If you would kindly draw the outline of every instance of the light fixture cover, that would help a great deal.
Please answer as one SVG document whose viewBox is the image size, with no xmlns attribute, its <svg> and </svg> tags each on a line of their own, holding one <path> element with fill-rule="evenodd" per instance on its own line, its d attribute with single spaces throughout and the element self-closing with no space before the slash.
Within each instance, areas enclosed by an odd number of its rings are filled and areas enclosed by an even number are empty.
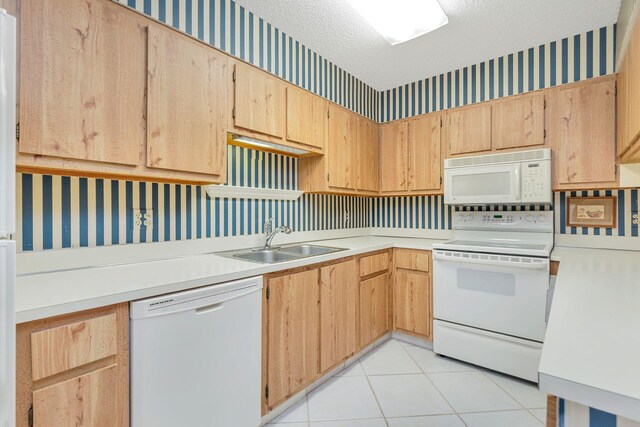
<svg viewBox="0 0 640 427">
<path fill-rule="evenodd" d="M 412 39 L 434 30 L 448 23 L 447 17 L 437 0 L 396 0 L 392 1 L 380 0 L 347 0 L 347 2 L 375 28 L 392 46 Z"/>
<path fill-rule="evenodd" d="M 286 154 L 299 155 L 304 155 L 309 153 L 309 151 L 295 148 L 279 144 L 261 140 L 253 138 L 234 134 L 232 136 L 232 140 L 238 142 L 254 147 L 259 148 L 265 148 L 279 151 Z"/>
</svg>

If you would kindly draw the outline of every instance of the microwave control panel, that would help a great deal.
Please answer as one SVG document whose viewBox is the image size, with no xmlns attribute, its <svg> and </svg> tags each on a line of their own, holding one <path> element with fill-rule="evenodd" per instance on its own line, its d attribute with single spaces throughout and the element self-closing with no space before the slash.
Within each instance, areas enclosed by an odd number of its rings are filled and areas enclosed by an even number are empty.
<svg viewBox="0 0 640 427">
<path fill-rule="evenodd" d="M 521 164 L 522 186 L 521 190 L 522 194 L 522 203 L 552 203 L 551 176 L 550 161 L 546 160 L 538 161 L 524 162 Z"/>
</svg>

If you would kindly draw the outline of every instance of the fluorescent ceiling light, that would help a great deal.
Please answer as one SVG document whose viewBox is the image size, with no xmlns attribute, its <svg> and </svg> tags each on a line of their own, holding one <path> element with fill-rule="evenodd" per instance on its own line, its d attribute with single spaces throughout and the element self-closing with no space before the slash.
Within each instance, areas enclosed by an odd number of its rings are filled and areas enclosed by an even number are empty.
<svg viewBox="0 0 640 427">
<path fill-rule="evenodd" d="M 264 141 L 249 137 L 238 135 L 232 135 L 232 139 L 237 142 L 245 144 L 250 146 L 270 149 L 278 151 L 285 153 L 296 155 L 302 155 L 309 154 L 309 151 L 295 148 L 275 143 Z"/>
<path fill-rule="evenodd" d="M 448 19 L 437 0 L 346 0 L 360 14 L 392 45 L 398 44 L 420 36 L 436 29 L 448 23 Z"/>
</svg>

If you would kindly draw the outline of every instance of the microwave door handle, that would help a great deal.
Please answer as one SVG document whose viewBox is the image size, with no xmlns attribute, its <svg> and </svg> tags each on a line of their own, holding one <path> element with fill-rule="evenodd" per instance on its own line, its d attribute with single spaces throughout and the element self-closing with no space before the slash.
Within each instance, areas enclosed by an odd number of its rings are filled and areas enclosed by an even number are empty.
<svg viewBox="0 0 640 427">
<path fill-rule="evenodd" d="M 515 200 L 518 202 L 522 201 L 521 200 L 521 164 L 517 164 L 514 169 L 515 181 Z"/>
<path fill-rule="evenodd" d="M 442 261 L 471 264 L 477 264 L 485 266 L 492 266 L 510 268 L 515 268 L 531 270 L 544 270 L 549 268 L 548 262 L 530 263 L 525 263 L 517 261 L 512 261 L 492 260 L 481 258 L 480 259 L 449 255 L 439 252 L 433 252 L 433 259 Z"/>
</svg>

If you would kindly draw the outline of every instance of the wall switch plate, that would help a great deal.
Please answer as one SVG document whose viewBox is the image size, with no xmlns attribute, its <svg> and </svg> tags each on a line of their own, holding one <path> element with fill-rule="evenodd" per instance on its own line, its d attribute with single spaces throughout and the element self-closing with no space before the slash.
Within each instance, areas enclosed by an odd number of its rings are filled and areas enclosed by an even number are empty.
<svg viewBox="0 0 640 427">
<path fill-rule="evenodd" d="M 640 223 L 640 216 L 638 211 L 633 211 L 632 214 L 632 224 L 637 225 Z"/>
<path fill-rule="evenodd" d="M 153 229 L 153 209 L 146 209 L 132 209 L 131 213 L 132 217 L 132 225 L 133 231 L 148 230 Z"/>
</svg>

